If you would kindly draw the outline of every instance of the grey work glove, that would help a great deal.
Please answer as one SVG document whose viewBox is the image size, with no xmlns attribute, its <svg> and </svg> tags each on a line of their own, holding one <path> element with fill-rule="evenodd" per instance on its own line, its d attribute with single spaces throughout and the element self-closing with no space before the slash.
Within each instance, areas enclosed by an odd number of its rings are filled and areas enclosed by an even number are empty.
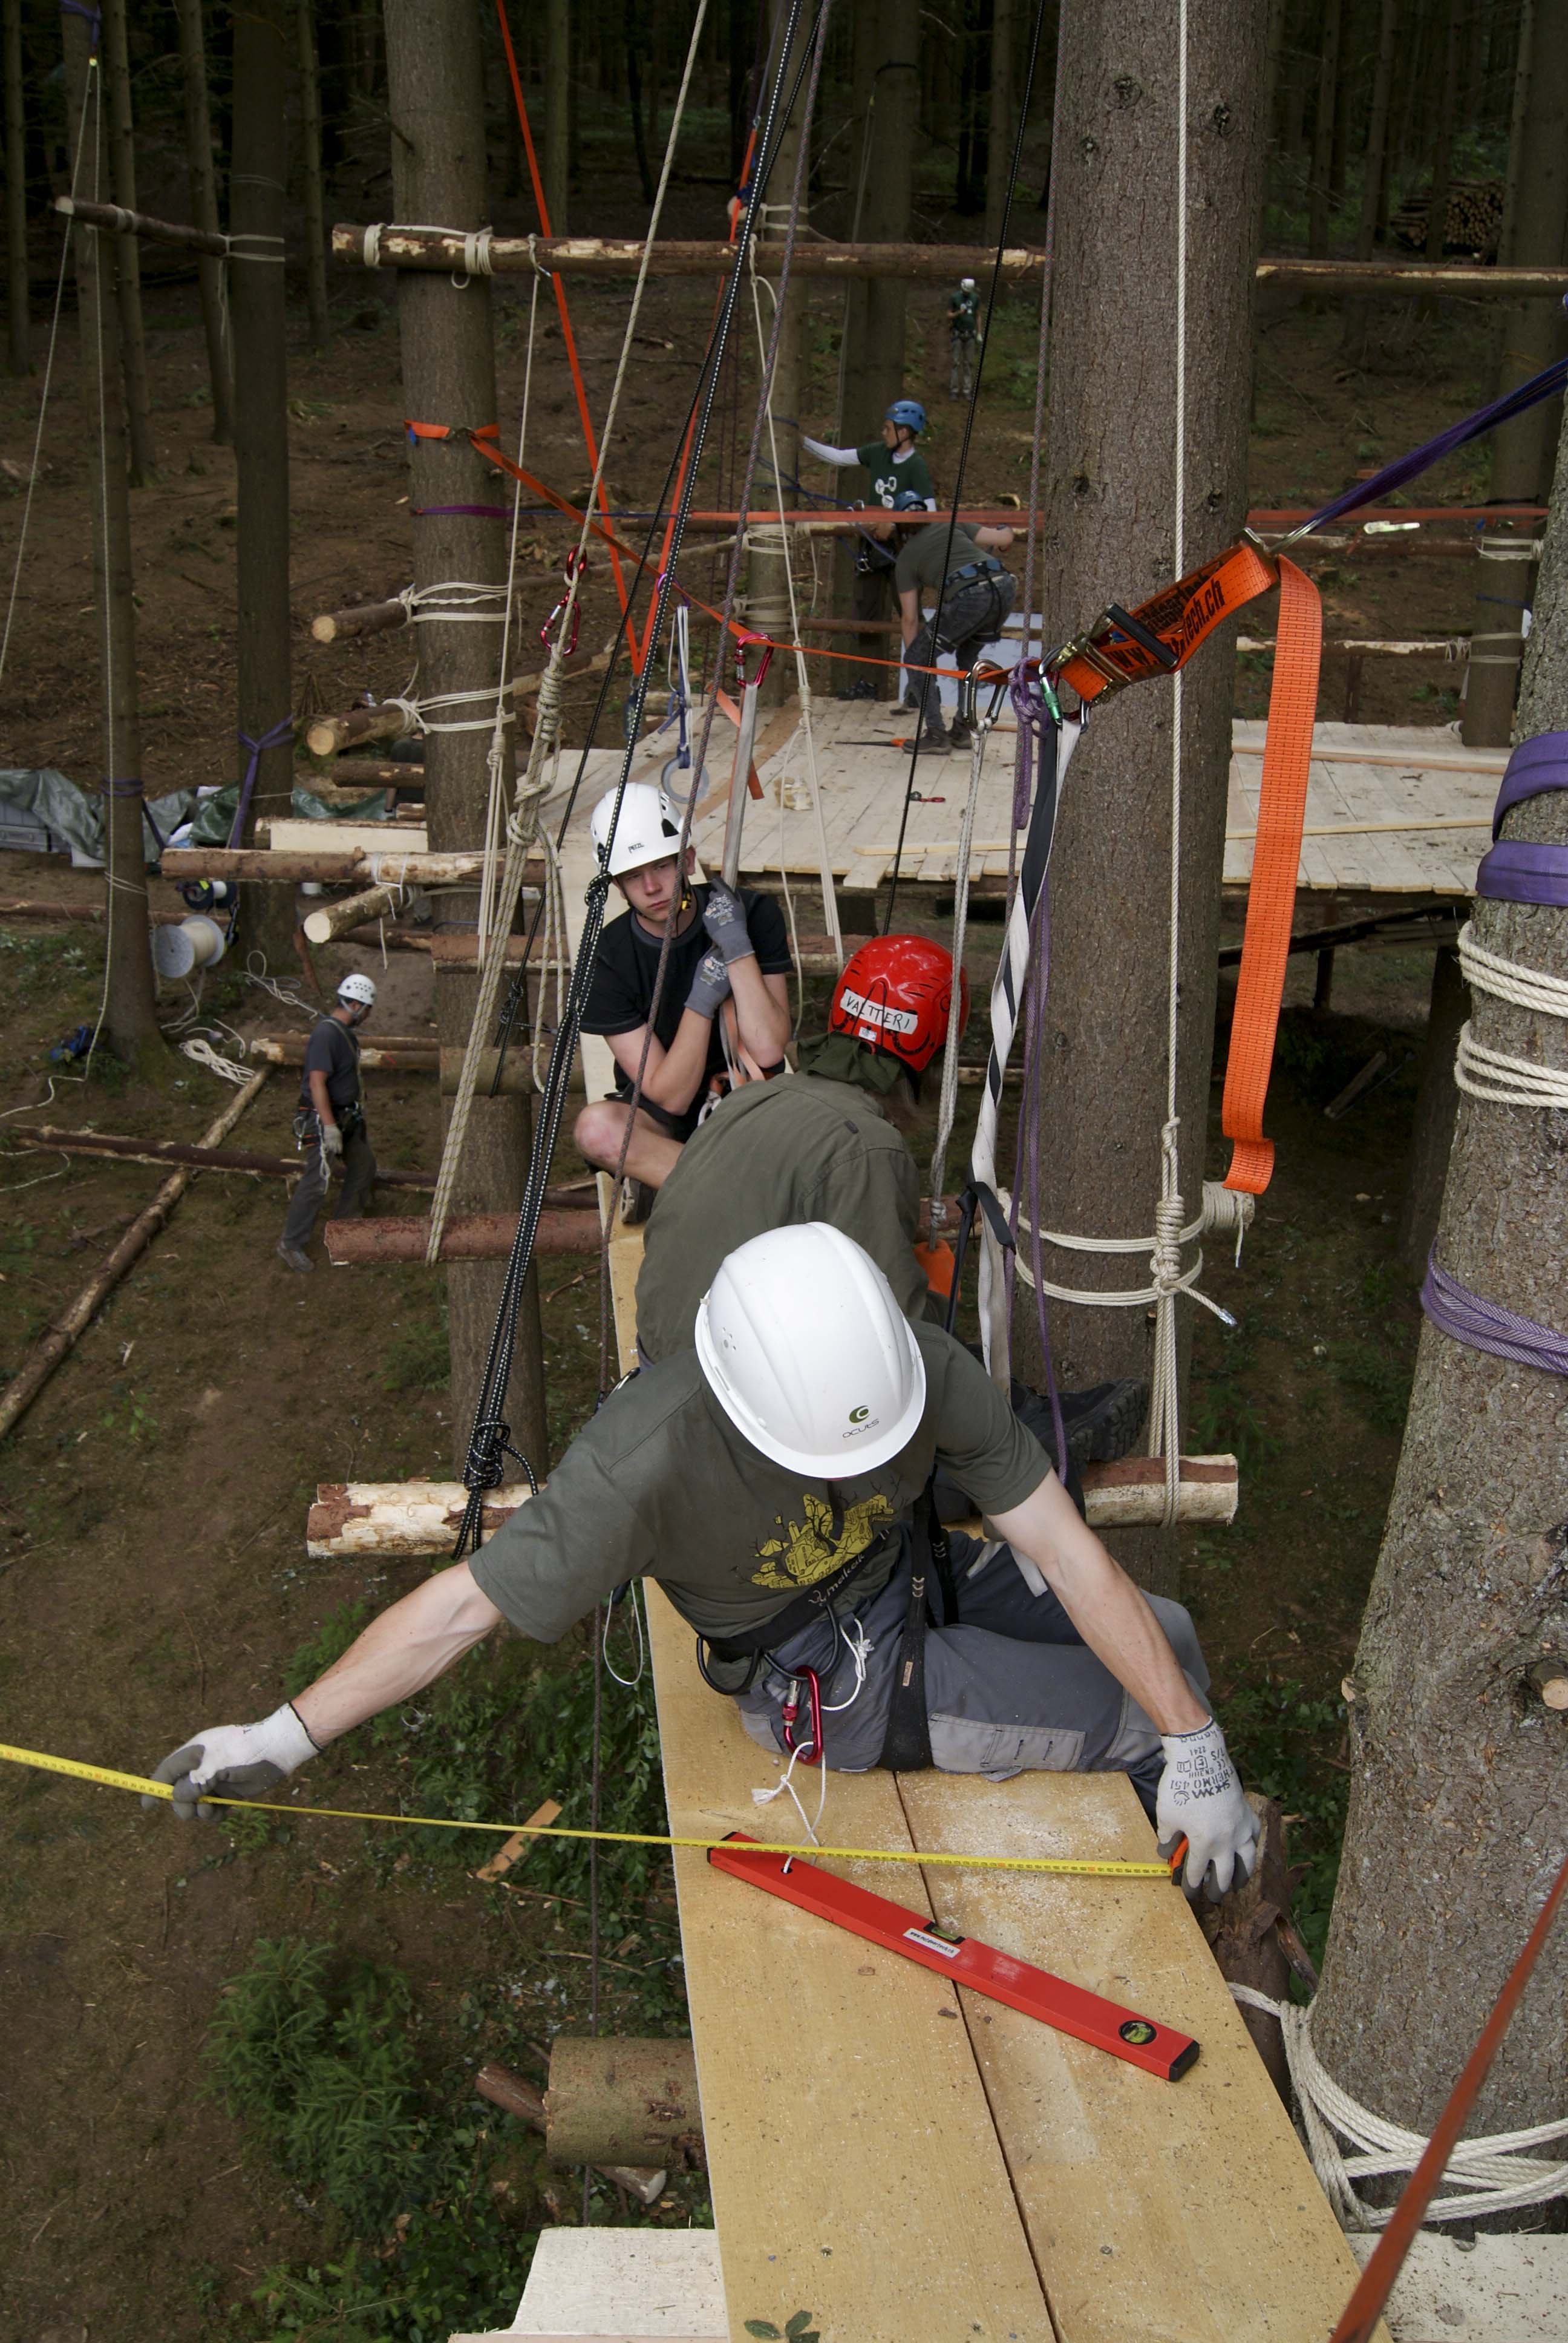
<svg viewBox="0 0 1568 2343">
<path fill-rule="evenodd" d="M 201 1793 L 227 1799 L 266 1799 L 317 1749 L 292 1704 L 286 1703 L 266 1718 L 254 1724 L 209 1728 L 164 1758 L 151 1778 L 172 1785 L 174 1813 L 182 1821 L 217 1819 L 222 1810 L 204 1801 Z M 143 1807 L 155 1812 L 164 1805 L 162 1800 L 144 1795 Z"/>
<path fill-rule="evenodd" d="M 1161 1736 L 1166 1763 L 1157 1793 L 1156 1823 L 1161 1855 L 1171 1855 L 1182 1835 L 1190 1842 L 1181 1880 L 1189 1896 L 1203 1888 L 1211 1902 L 1218 1902 L 1231 1888 L 1239 1868 L 1241 1879 L 1250 1877 L 1256 1861 L 1261 1824 L 1245 1796 L 1219 1724 L 1212 1718 L 1196 1732 Z"/>
<path fill-rule="evenodd" d="M 344 1141 L 342 1131 L 336 1123 L 324 1122 L 321 1127 L 321 1145 L 326 1157 L 334 1161 L 341 1160 L 344 1151 Z"/>
<path fill-rule="evenodd" d="M 727 967 L 739 959 L 755 956 L 756 948 L 749 934 L 744 908 L 736 893 L 720 880 L 710 884 L 703 911 L 703 922 L 709 937 L 721 953 Z"/>
<path fill-rule="evenodd" d="M 706 954 L 697 969 L 684 1006 L 712 1021 L 724 1001 L 730 997 L 730 983 L 728 967 L 720 950 L 716 947 Z"/>
</svg>

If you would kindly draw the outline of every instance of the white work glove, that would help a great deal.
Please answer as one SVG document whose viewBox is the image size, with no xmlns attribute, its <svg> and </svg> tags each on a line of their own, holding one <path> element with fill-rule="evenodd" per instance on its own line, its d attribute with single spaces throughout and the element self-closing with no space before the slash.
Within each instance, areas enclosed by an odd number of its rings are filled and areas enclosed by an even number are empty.
<svg viewBox="0 0 1568 2343">
<path fill-rule="evenodd" d="M 335 1123 L 324 1122 L 321 1127 L 321 1143 L 325 1157 L 336 1161 L 343 1157 L 344 1142 L 341 1129 Z"/>
<path fill-rule="evenodd" d="M 722 954 L 727 969 L 739 959 L 755 956 L 756 948 L 749 935 L 745 910 L 738 896 L 721 880 L 710 884 L 703 911 L 703 923 L 709 937 Z"/>
<path fill-rule="evenodd" d="M 719 950 L 716 947 L 705 955 L 694 974 L 685 1005 L 710 1021 L 715 1017 L 723 1002 L 731 996 L 728 967 Z"/>
<path fill-rule="evenodd" d="M 250 1725 L 221 1726 L 206 1730 L 166 1757 L 156 1768 L 152 1779 L 172 1785 L 174 1814 L 181 1821 L 217 1819 L 222 1810 L 203 1801 L 201 1795 L 240 1800 L 266 1798 L 318 1749 L 292 1704 L 286 1703 L 266 1718 Z M 144 1795 L 143 1807 L 156 1812 L 165 1802 Z"/>
<path fill-rule="evenodd" d="M 1169 1855 L 1184 1835 L 1189 1843 L 1181 1880 L 1189 1896 L 1203 1888 L 1211 1902 L 1218 1902 L 1231 1888 L 1239 1865 L 1241 1878 L 1250 1877 L 1256 1861 L 1261 1825 L 1245 1795 L 1218 1722 L 1211 1718 L 1196 1731 L 1161 1735 L 1166 1762 L 1157 1792 L 1156 1824 L 1161 1855 Z"/>
</svg>

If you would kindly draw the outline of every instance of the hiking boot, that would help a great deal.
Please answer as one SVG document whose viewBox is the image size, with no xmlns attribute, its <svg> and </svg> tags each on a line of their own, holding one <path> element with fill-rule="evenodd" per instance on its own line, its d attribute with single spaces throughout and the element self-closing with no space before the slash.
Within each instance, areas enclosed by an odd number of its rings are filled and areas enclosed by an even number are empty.
<svg viewBox="0 0 1568 2343">
<path fill-rule="evenodd" d="M 951 745 L 946 732 L 939 731 L 923 734 L 920 742 L 920 752 L 922 757 L 946 757 L 951 753 Z"/>
<path fill-rule="evenodd" d="M 307 1272 L 314 1271 L 315 1263 L 304 1250 L 280 1241 L 276 1248 L 278 1258 L 292 1271 Z"/>
<path fill-rule="evenodd" d="M 950 728 L 948 736 L 950 747 L 954 751 L 972 749 L 975 736 L 971 727 L 961 719 L 955 719 Z"/>
<path fill-rule="evenodd" d="M 637 1225 L 646 1222 L 650 1214 L 656 1192 L 650 1185 L 638 1180 L 628 1178 L 623 1181 L 620 1194 L 619 1220 L 623 1226 Z"/>
<path fill-rule="evenodd" d="M 1081 1470 L 1089 1463 L 1114 1461 L 1130 1453 L 1145 1423 L 1150 1394 L 1147 1383 L 1131 1378 L 1103 1383 L 1079 1392 L 1064 1392 L 1060 1394 L 1070 1462 Z"/>
<path fill-rule="evenodd" d="M 842 701 L 860 701 L 875 699 L 878 696 L 876 687 L 867 679 L 859 679 L 836 696 Z"/>
</svg>

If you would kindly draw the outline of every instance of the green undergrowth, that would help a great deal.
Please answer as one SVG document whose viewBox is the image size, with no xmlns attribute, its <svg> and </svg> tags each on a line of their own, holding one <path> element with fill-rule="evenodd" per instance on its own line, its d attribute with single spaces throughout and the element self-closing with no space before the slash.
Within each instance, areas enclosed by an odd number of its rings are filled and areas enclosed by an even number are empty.
<svg viewBox="0 0 1568 2343">
<path fill-rule="evenodd" d="M 1349 1772 L 1344 1755 L 1346 1710 L 1342 1700 L 1312 1695 L 1300 1681 L 1265 1664 L 1241 1675 L 1218 1708 L 1230 1746 L 1246 1785 L 1278 1802 L 1285 1816 L 1291 1865 L 1305 1868 L 1292 1900 L 1292 1915 L 1315 1964 L 1321 1966 L 1338 1871 L 1349 1797 Z"/>
</svg>

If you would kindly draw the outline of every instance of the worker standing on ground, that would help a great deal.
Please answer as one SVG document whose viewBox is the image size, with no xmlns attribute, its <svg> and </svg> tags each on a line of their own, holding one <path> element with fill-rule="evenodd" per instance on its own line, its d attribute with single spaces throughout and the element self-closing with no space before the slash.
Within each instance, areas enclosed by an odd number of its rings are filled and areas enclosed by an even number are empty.
<svg viewBox="0 0 1568 2343">
<path fill-rule="evenodd" d="M 1001 1779 L 1023 1770 L 1125 1770 L 1153 1812 L 1164 1844 L 1187 1836 L 1186 1884 L 1221 1894 L 1252 1867 L 1259 1828 L 1204 1696 L 1208 1673 L 1186 1613 L 1141 1594 L 1077 1514 L 1042 1451 L 964 1346 L 938 1327 L 912 1327 L 870 1257 L 839 1231 L 817 1222 L 758 1237 L 726 1258 L 699 1311 L 694 1344 L 620 1383 L 572 1443 L 540 1494 L 518 1509 L 477 1554 L 428 1578 L 375 1620 L 323 1677 L 256 1724 L 203 1729 L 157 1765 L 182 1819 L 202 1813 L 202 1796 L 266 1798 L 316 1752 L 381 1710 L 413 1698 L 503 1621 L 537 1640 L 554 1643 L 628 1579 L 652 1575 L 696 1634 L 703 1674 L 737 1701 L 749 1735 L 771 1753 L 799 1739 L 834 1769 L 929 1766 Z M 934 1539 L 925 1490 L 939 1462 L 975 1486 L 997 1543 Z M 1020 1573 L 1027 1563 L 1050 1590 L 1030 1594 Z"/>
<path fill-rule="evenodd" d="M 917 400 L 899 399 L 887 409 L 879 440 L 843 448 L 802 435 L 801 452 L 839 468 L 859 467 L 868 474 L 869 493 L 863 501 L 886 510 L 936 509 L 935 490 L 929 469 L 915 443 L 927 425 L 926 410 Z M 896 546 L 890 550 L 885 541 L 890 532 L 866 529 L 855 538 L 851 616 L 869 626 L 884 620 L 892 613 L 891 574 Z M 886 667 L 857 678 L 840 696 L 849 699 L 891 697 L 892 671 Z M 886 657 L 886 647 L 869 637 L 859 646 L 864 658 Z"/>
<path fill-rule="evenodd" d="M 968 679 L 986 644 L 999 637 L 1016 598 L 1016 581 L 996 556 L 1014 542 L 1011 528 L 966 527 L 943 521 L 928 525 L 908 539 L 898 555 L 894 569 L 907 668 L 922 706 L 923 751 L 940 754 L 970 746 L 972 736 Z M 938 678 L 915 672 L 940 663 L 955 662 L 965 677 L 950 733 L 943 729 Z M 922 618 L 922 601 L 928 595 L 935 606 L 931 620 Z"/>
<path fill-rule="evenodd" d="M 975 357 L 980 346 L 978 294 L 974 278 L 966 277 L 949 299 L 948 313 L 950 349 L 950 397 L 970 397 L 973 388 Z"/>
<path fill-rule="evenodd" d="M 367 1021 L 377 1000 L 377 988 L 370 977 L 356 972 L 342 979 L 334 1008 L 318 1021 L 307 1042 L 298 1107 L 294 1124 L 297 1144 L 307 1152 L 307 1166 L 292 1195 L 276 1252 L 289 1269 L 304 1272 L 315 1267 L 307 1250 L 335 1167 L 343 1174 L 343 1186 L 334 1219 L 362 1216 L 377 1169 L 368 1138 L 360 1091 L 358 1029 Z"/>
<path fill-rule="evenodd" d="M 904 1135 L 914 1128 L 920 1083 L 947 1039 L 953 996 L 953 962 L 942 946 L 923 935 L 896 934 L 868 940 L 851 956 L 835 987 L 824 1032 L 799 1044 L 798 1074 L 774 1084 L 750 1084 L 723 1101 L 683 1150 L 651 1209 L 637 1292 L 639 1357 L 648 1365 L 691 1344 L 701 1301 L 729 1252 L 772 1229 L 823 1221 L 855 1241 L 880 1269 L 906 1317 L 944 1325 L 954 1259 L 950 1248 L 920 1243 L 920 1178 Z M 1111 1461 L 1129 1452 L 1146 1417 L 1148 1391 L 1144 1382 L 1124 1379 L 1060 1394 L 1069 1480 L 1088 1463 Z M 1054 1443 L 1050 1401 L 1015 1382 L 1010 1403 L 1049 1451 Z M 962 1518 L 975 1510 L 968 1493 L 943 1481 L 936 1492 L 942 1518 Z M 968 1016 L 968 986 L 960 972 L 958 1016 L 960 1032 Z"/>
<path fill-rule="evenodd" d="M 794 967 L 783 918 L 772 897 L 717 883 L 691 884 L 694 850 L 678 858 L 680 820 L 666 792 L 647 783 L 626 787 L 612 840 L 617 790 L 608 790 L 592 812 L 591 833 L 628 906 L 625 915 L 604 927 L 582 1021 L 582 1031 L 606 1037 L 617 1063 L 616 1093 L 585 1107 L 575 1126 L 576 1141 L 588 1161 L 613 1172 L 626 1143 L 625 1177 L 651 1190 L 658 1188 L 705 1111 L 731 1086 L 784 1072 L 791 1023 L 788 986 Z M 663 944 L 674 913 L 661 996 L 655 1011 L 654 994 Z M 643 1091 L 635 1113 L 628 1105 L 640 1067 Z"/>
</svg>

